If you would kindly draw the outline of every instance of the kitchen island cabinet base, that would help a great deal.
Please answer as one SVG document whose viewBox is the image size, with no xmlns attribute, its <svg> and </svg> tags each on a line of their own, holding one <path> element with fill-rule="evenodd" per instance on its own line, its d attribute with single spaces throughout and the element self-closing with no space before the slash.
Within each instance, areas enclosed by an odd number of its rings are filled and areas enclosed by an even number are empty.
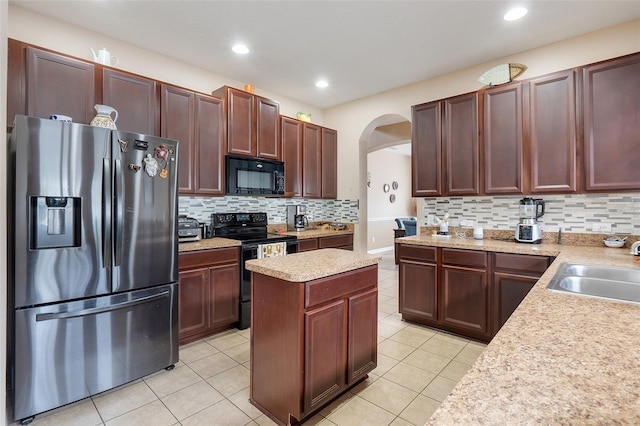
<svg viewBox="0 0 640 426">
<path fill-rule="evenodd" d="M 304 282 L 293 282 L 253 272 L 252 283 L 250 402 L 279 425 L 293 425 L 304 421 L 364 379 L 377 366 L 377 264 L 335 275 Z"/>
</svg>

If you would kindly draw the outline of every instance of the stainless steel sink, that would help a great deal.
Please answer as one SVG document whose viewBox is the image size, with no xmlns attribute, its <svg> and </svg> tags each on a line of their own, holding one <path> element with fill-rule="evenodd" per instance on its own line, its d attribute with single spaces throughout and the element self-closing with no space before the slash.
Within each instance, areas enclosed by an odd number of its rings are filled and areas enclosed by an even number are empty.
<svg viewBox="0 0 640 426">
<path fill-rule="evenodd" d="M 635 303 L 640 303 L 640 269 L 612 267 L 606 266 L 565 263 L 561 264 L 558 270 L 547 287 L 550 290 L 585 296 L 597 297 Z"/>
</svg>

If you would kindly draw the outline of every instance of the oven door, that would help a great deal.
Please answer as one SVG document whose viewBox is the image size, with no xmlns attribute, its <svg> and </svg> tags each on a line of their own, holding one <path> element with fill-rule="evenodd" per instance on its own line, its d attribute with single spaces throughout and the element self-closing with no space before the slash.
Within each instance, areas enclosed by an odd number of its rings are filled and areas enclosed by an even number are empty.
<svg viewBox="0 0 640 426">
<path fill-rule="evenodd" d="M 258 259 L 259 250 L 264 246 L 266 247 L 269 243 L 252 242 L 254 243 L 243 243 L 241 250 L 241 267 L 240 294 L 240 316 L 238 326 L 239 329 L 247 329 L 250 325 L 250 311 L 251 289 L 251 272 L 245 268 L 245 263 L 247 260 Z M 290 240 L 286 242 L 286 254 L 298 253 L 298 240 Z"/>
</svg>

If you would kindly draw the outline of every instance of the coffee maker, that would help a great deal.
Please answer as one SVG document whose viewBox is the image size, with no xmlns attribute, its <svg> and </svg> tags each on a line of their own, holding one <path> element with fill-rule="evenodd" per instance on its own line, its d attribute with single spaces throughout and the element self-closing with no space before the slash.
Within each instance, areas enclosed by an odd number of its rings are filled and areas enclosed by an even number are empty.
<svg viewBox="0 0 640 426">
<path fill-rule="evenodd" d="M 302 231 L 306 229 L 309 225 L 308 220 L 306 216 L 306 207 L 302 205 L 287 205 L 287 231 Z"/>
<path fill-rule="evenodd" d="M 542 237 L 542 233 L 541 226 L 536 222 L 544 215 L 545 207 L 545 203 L 543 200 L 526 197 L 520 200 L 519 213 L 519 222 L 516 228 L 515 235 L 515 240 L 522 243 L 532 243 L 537 244 L 541 243 Z"/>
</svg>

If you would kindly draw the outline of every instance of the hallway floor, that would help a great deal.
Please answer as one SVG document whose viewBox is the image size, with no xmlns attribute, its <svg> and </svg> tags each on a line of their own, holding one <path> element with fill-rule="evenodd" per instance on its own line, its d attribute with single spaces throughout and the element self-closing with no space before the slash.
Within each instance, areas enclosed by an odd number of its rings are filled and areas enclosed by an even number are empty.
<svg viewBox="0 0 640 426">
<path fill-rule="evenodd" d="M 33 426 L 56 425 L 128 425 L 185 425 L 274 425 L 272 421 L 249 403 L 249 330 L 232 330 L 180 347 L 180 361 L 172 371 L 161 371 L 134 382 L 38 416 L 33 422 Z M 339 426 L 370 425 L 419 426 L 424 424 L 483 350 L 486 345 L 424 327 L 403 322 L 398 311 L 398 270 L 391 251 L 383 253 L 383 261 L 379 264 L 378 365 L 369 377 L 307 421 L 306 425 Z"/>
</svg>

